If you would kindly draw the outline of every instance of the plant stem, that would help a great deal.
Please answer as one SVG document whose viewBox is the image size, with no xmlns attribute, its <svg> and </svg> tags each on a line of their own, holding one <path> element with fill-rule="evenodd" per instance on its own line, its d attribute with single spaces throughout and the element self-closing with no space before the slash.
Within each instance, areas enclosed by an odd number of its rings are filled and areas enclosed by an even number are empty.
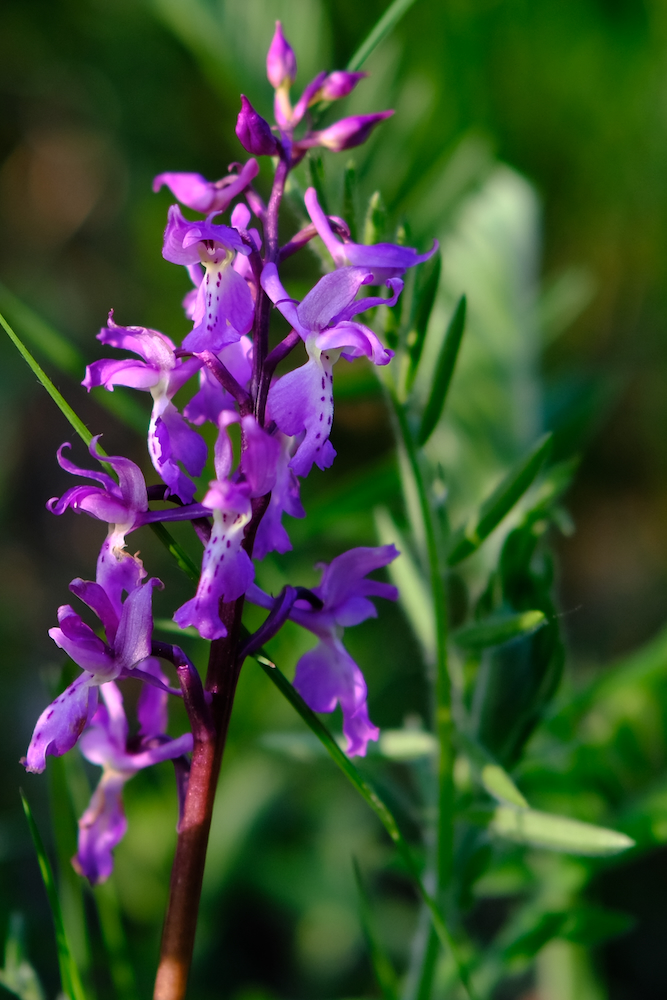
<svg viewBox="0 0 667 1000">
<path fill-rule="evenodd" d="M 435 726 L 439 747 L 438 770 L 438 823 L 436 847 L 436 899 L 446 914 L 447 891 L 451 882 L 453 863 L 453 835 L 454 801 L 453 768 L 454 763 L 453 726 L 451 707 L 451 687 L 447 658 L 447 604 L 443 570 L 440 559 L 432 510 L 420 463 L 416 442 L 409 426 L 405 407 L 392 396 L 397 421 L 417 490 L 424 528 L 429 574 L 434 612 L 436 648 L 436 671 Z M 432 977 L 435 970 L 433 949 L 438 947 L 430 941 L 424 957 L 425 965 L 419 991 L 426 997 L 429 991 L 424 978 Z"/>
</svg>

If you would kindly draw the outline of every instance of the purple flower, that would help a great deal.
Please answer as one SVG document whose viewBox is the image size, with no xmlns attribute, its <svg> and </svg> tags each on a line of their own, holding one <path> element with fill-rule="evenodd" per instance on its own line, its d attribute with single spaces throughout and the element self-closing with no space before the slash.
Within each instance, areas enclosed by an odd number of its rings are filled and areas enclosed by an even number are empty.
<svg viewBox="0 0 667 1000">
<path fill-rule="evenodd" d="M 189 733 L 172 740 L 165 735 L 167 693 L 144 682 L 137 707 L 140 729 L 138 740 L 128 741 L 129 731 L 121 693 L 115 683 L 107 682 L 100 687 L 104 703 L 99 705 L 90 725 L 82 735 L 80 744 L 83 755 L 91 762 L 103 768 L 102 776 L 89 805 L 79 822 L 78 852 L 72 860 L 75 869 L 94 885 L 107 879 L 113 868 L 112 852 L 126 832 L 127 824 L 121 797 L 124 786 L 139 770 L 165 760 L 178 758 L 192 750 L 193 736 Z M 144 664 L 144 670 L 164 684 L 168 682 L 155 660 L 151 659 Z"/>
<path fill-rule="evenodd" d="M 243 165 L 238 173 L 229 175 L 215 182 L 208 181 L 201 175 L 196 173 L 170 172 L 160 174 L 153 180 L 153 189 L 156 193 L 163 185 L 167 186 L 178 200 L 189 208 L 206 214 L 223 212 L 236 196 L 241 195 L 258 173 L 259 167 L 256 160 L 251 158 Z M 230 170 L 239 164 L 231 164 Z"/>
<path fill-rule="evenodd" d="M 258 527 L 255 539 L 253 553 L 254 558 L 262 561 L 271 550 L 283 553 L 291 550 L 292 546 L 286 530 L 282 523 L 282 514 L 286 513 L 295 518 L 302 518 L 306 516 L 300 500 L 298 480 L 290 465 L 295 440 L 278 432 L 276 438 L 281 445 L 277 463 L 275 483 L 271 491 L 271 501 Z"/>
<path fill-rule="evenodd" d="M 319 204 L 315 188 L 309 187 L 304 196 L 304 201 L 311 219 L 318 233 L 334 260 L 336 267 L 355 266 L 365 267 L 373 272 L 373 283 L 378 284 L 392 277 L 400 277 L 409 268 L 429 259 L 438 248 L 437 240 L 430 251 L 420 255 L 414 248 L 385 243 L 366 245 L 351 242 L 341 243 L 333 232 L 328 219 Z"/>
<path fill-rule="evenodd" d="M 328 565 L 321 564 L 322 582 L 312 592 L 323 601 L 323 608 L 316 610 L 304 600 L 296 601 L 289 617 L 315 634 L 320 640 L 315 648 L 301 657 L 297 665 L 293 684 L 313 711 L 330 713 L 340 704 L 343 715 L 343 731 L 347 739 L 347 754 L 365 756 L 368 740 L 377 740 L 380 730 L 370 722 L 367 706 L 367 687 L 360 669 L 344 648 L 342 641 L 344 628 L 378 615 L 369 597 L 380 597 L 396 601 L 399 592 L 391 584 L 366 578 L 370 572 L 385 566 L 400 554 L 393 545 L 378 547 L 358 547 L 338 556 Z M 249 600 L 267 608 L 273 608 L 273 599 L 253 584 L 246 593 Z"/>
<path fill-rule="evenodd" d="M 293 50 L 285 38 L 282 29 L 281 21 L 276 21 L 275 32 L 267 54 L 266 65 L 267 77 L 274 90 L 284 86 L 288 88 L 295 82 L 297 70 L 296 58 Z"/>
<path fill-rule="evenodd" d="M 382 121 L 394 114 L 393 109 L 372 114 L 352 116 L 338 121 L 323 130 L 308 133 L 305 137 L 294 144 L 295 149 L 302 151 L 314 146 L 322 146 L 336 152 L 342 151 L 353 148 L 364 143 L 374 128 Z"/>
<path fill-rule="evenodd" d="M 164 238 L 163 255 L 169 261 L 189 267 L 203 263 L 205 271 L 203 279 L 199 285 L 193 312 L 194 328 L 183 340 L 183 348 L 194 353 L 206 350 L 215 352 L 236 341 L 251 329 L 254 313 L 254 303 L 246 281 L 231 266 L 236 252 L 247 255 L 251 252 L 235 228 L 211 223 L 210 216 L 205 221 L 193 223 L 185 219 L 177 206 L 171 206 Z"/>
<path fill-rule="evenodd" d="M 49 635 L 84 672 L 53 702 L 46 708 L 37 721 L 24 763 L 28 771 L 41 773 L 46 765 L 46 755 L 60 756 L 73 747 L 95 711 L 98 687 L 129 672 L 150 655 L 153 624 L 151 603 L 153 587 L 162 585 L 158 579 L 152 578 L 143 585 L 137 583 L 123 603 L 119 614 L 112 597 L 100 583 L 75 579 L 70 585 L 70 590 L 97 615 L 105 629 L 106 641 L 97 636 L 72 607 L 66 604 L 58 609 L 59 627 L 49 629 Z"/>
<path fill-rule="evenodd" d="M 251 519 L 252 511 L 249 495 L 250 489 L 248 483 L 236 484 L 224 480 L 211 482 L 209 490 L 204 498 L 204 505 L 213 511 L 213 528 L 203 556 L 201 576 L 195 596 L 175 612 L 174 619 L 181 628 L 193 625 L 204 639 L 216 639 L 227 635 L 227 630 L 220 618 L 220 602 L 234 601 L 245 593 L 254 576 L 254 568 L 251 560 L 242 545 L 245 528 Z"/>
<path fill-rule="evenodd" d="M 331 73 L 327 76 L 321 88 L 321 98 L 319 99 L 330 101 L 341 99 L 348 95 L 356 86 L 361 79 L 368 75 L 364 72 L 352 72 L 339 70 Z"/>
<path fill-rule="evenodd" d="M 88 366 L 83 384 L 88 390 L 101 385 L 111 392 L 116 384 L 149 390 L 154 400 L 148 435 L 148 447 L 154 467 L 168 487 L 170 492 L 187 504 L 192 502 L 196 486 L 181 470 L 177 462 L 182 463 L 190 474 L 196 477 L 200 475 L 206 462 L 207 449 L 204 441 L 185 421 L 171 401 L 172 397 L 202 365 L 198 358 L 181 359 L 176 357 L 174 343 L 160 331 L 139 327 L 124 327 L 116 325 L 110 312 L 108 326 L 101 330 L 97 338 L 104 344 L 136 353 L 144 359 L 101 360 Z"/>
<path fill-rule="evenodd" d="M 273 156 L 278 155 L 280 147 L 278 141 L 272 132 L 269 124 L 263 117 L 259 115 L 245 95 L 241 95 L 241 110 L 238 115 L 235 132 L 240 142 L 247 151 L 254 155 L 262 155 Z"/>
<path fill-rule="evenodd" d="M 401 279 L 391 278 L 386 283 L 393 293 L 391 299 L 369 297 L 354 301 L 361 286 L 372 282 L 372 273 L 364 267 L 346 267 L 324 276 L 300 303 L 290 298 L 280 282 L 275 264 L 270 263 L 264 266 L 261 283 L 269 297 L 305 342 L 309 360 L 304 366 L 286 374 L 272 385 L 268 398 L 268 409 L 281 431 L 289 436 L 304 435 L 289 465 L 298 476 L 307 476 L 314 462 L 323 470 L 331 465 L 336 454 L 329 440 L 333 416 L 333 366 L 341 355 L 349 361 L 364 355 L 378 365 L 387 365 L 394 353 L 384 348 L 375 333 L 354 319 L 356 315 L 379 304 L 394 305 L 403 286 Z"/>
</svg>

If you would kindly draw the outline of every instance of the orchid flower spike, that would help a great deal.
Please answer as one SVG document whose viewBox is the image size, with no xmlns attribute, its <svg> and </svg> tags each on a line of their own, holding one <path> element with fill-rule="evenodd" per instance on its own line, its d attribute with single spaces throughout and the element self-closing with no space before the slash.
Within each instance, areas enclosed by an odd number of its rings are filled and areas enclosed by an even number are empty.
<svg viewBox="0 0 667 1000">
<path fill-rule="evenodd" d="M 387 365 L 394 353 L 383 346 L 374 332 L 353 319 L 356 315 L 378 305 L 395 305 L 404 283 L 398 278 L 389 278 L 386 283 L 392 292 L 391 298 L 367 297 L 356 301 L 356 295 L 362 286 L 373 281 L 372 272 L 362 267 L 346 267 L 325 275 L 300 303 L 290 298 L 280 282 L 275 264 L 269 263 L 263 269 L 261 283 L 269 297 L 304 341 L 308 354 L 308 362 L 303 366 L 284 375 L 271 386 L 268 398 L 268 411 L 280 430 L 288 436 L 304 435 L 289 465 L 298 476 L 307 476 L 314 462 L 323 470 L 331 465 L 336 454 L 329 440 L 333 417 L 333 366 L 341 356 L 350 361 L 366 355 L 375 365 Z"/>
<path fill-rule="evenodd" d="M 369 573 L 387 565 L 400 554 L 393 545 L 372 548 L 361 547 L 350 550 L 333 559 L 330 565 L 321 564 L 322 580 L 312 591 L 322 602 L 322 609 L 314 609 L 307 601 L 299 600 L 295 603 L 289 617 L 316 635 L 319 641 L 315 648 L 302 656 L 297 663 L 294 686 L 313 711 L 331 713 L 339 703 L 343 714 L 343 731 L 347 740 L 348 756 L 365 756 L 369 740 L 377 740 L 380 731 L 369 719 L 367 704 L 367 687 L 361 671 L 344 647 L 342 640 L 344 628 L 378 615 L 369 597 L 380 597 L 396 601 L 398 590 L 388 583 L 367 578 Z M 253 583 L 247 593 L 247 600 L 271 609 L 275 601 Z"/>
<path fill-rule="evenodd" d="M 236 341 L 251 328 L 254 315 L 254 303 L 246 281 L 232 266 L 236 252 L 248 256 L 252 249 L 244 243 L 236 228 L 212 223 L 210 215 L 206 221 L 195 223 L 186 220 L 177 206 L 171 206 L 164 237 L 163 256 L 169 261 L 186 266 L 203 265 L 205 273 L 199 287 L 193 311 L 194 328 L 183 340 L 183 348 L 194 353 L 206 350 L 215 352 Z"/>
<path fill-rule="evenodd" d="M 351 242 L 341 242 L 333 232 L 328 219 L 320 206 L 315 188 L 309 187 L 304 196 L 304 201 L 312 222 L 330 254 L 337 268 L 349 266 L 361 266 L 373 272 L 373 284 L 379 284 L 390 278 L 402 276 L 407 269 L 428 260 L 438 249 L 438 243 L 435 239 L 432 249 L 421 255 L 414 248 L 387 243 L 368 245 L 358 244 Z"/>
<path fill-rule="evenodd" d="M 79 821 L 78 851 L 72 861 L 74 868 L 94 885 L 107 880 L 113 869 L 113 850 L 124 836 L 127 826 L 122 800 L 122 792 L 125 785 L 139 770 L 160 762 L 181 757 L 193 749 L 193 738 L 190 732 L 172 740 L 165 734 L 168 693 L 144 682 L 137 706 L 137 714 L 140 725 L 139 738 L 128 741 L 129 729 L 121 693 L 114 681 L 101 684 L 102 702 L 80 740 L 81 751 L 88 761 L 103 768 L 103 773 L 88 807 Z M 149 673 L 166 686 L 167 680 L 155 658 L 150 658 L 143 666 L 144 673 Z"/>
</svg>

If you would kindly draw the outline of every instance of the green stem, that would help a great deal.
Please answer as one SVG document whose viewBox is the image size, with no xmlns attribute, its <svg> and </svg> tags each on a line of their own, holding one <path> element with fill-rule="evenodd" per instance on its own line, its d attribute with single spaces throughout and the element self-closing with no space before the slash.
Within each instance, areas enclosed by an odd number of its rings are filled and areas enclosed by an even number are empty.
<svg viewBox="0 0 667 1000">
<path fill-rule="evenodd" d="M 443 911 L 447 912 L 447 892 L 451 882 L 453 863 L 453 836 L 454 802 L 453 767 L 454 763 L 453 726 L 451 706 L 451 688 L 447 656 L 447 599 L 432 510 L 422 472 L 416 443 L 409 426 L 405 407 L 396 399 L 392 397 L 397 422 L 417 491 L 423 523 L 429 574 L 434 612 L 436 657 L 435 726 L 439 746 L 438 769 L 438 823 L 436 845 L 436 898 Z M 437 941 L 431 937 L 424 954 L 424 962 L 420 982 L 420 999 L 428 997 L 436 965 Z"/>
</svg>

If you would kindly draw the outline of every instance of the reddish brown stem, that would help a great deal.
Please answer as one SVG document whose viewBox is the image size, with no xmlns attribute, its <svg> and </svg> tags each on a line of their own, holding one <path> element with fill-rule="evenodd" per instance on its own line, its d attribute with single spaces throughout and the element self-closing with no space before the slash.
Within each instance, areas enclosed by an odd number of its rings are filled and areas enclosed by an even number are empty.
<svg viewBox="0 0 667 1000">
<path fill-rule="evenodd" d="M 177 846 L 172 871 L 169 898 L 163 931 L 160 962 L 155 983 L 154 1000 L 184 1000 L 192 957 L 210 826 L 219 772 L 225 745 L 240 668 L 238 653 L 244 597 L 237 601 L 221 605 L 221 618 L 227 630 L 226 637 L 212 641 L 205 687 L 211 694 L 211 714 L 214 732 L 209 734 L 204 729 L 194 744 L 190 773 L 182 818 L 179 824 Z M 244 546 L 251 555 L 257 528 L 271 497 L 267 495 L 253 500 L 253 517 L 244 540 Z"/>
</svg>

